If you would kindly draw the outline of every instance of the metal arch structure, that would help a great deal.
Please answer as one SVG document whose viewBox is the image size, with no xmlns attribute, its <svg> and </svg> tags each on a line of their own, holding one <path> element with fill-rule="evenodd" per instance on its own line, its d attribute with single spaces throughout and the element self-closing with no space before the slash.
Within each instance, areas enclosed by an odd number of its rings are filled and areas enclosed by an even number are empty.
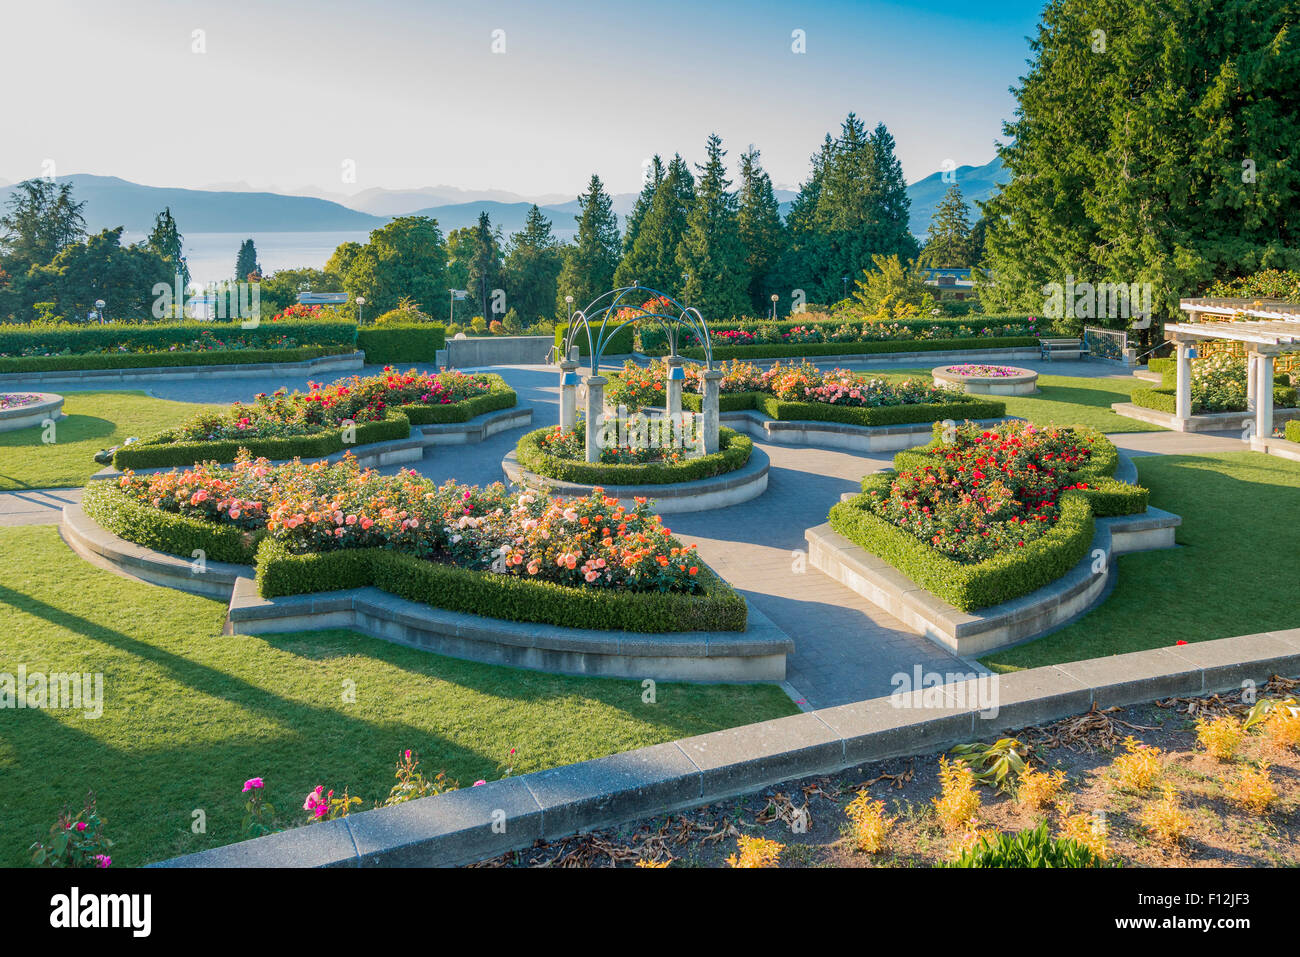
<svg viewBox="0 0 1300 957">
<path fill-rule="evenodd" d="M 580 334 L 585 334 L 592 377 L 598 375 L 605 348 L 625 323 L 610 321 L 621 309 L 629 309 L 638 313 L 634 321 L 650 320 L 658 322 L 667 333 L 671 357 L 678 357 L 678 332 L 685 327 L 704 345 L 706 368 L 712 372 L 714 368 L 709 330 L 700 312 L 655 289 L 635 284 L 610 290 L 595 299 L 583 310 L 575 311 L 566 332 L 561 360 L 567 358 Z M 647 298 L 669 303 L 678 314 L 647 311 L 643 305 Z"/>
</svg>

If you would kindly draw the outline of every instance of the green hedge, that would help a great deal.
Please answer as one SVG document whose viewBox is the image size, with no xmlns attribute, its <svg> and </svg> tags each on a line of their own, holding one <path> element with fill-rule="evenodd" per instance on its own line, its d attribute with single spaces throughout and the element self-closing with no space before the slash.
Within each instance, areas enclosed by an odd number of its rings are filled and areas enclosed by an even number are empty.
<svg viewBox="0 0 1300 957">
<path fill-rule="evenodd" d="M 972 395 L 967 399 L 954 398 L 953 402 L 871 407 L 857 407 L 834 405 L 827 403 L 782 401 L 762 392 L 722 393 L 719 398 L 719 412 L 757 409 L 773 419 L 788 421 L 827 421 L 866 427 L 943 421 L 950 418 L 971 419 L 1002 418 L 1005 414 L 1005 403 Z M 699 413 L 702 407 L 702 396 L 695 393 L 683 393 L 683 408 Z"/>
<path fill-rule="evenodd" d="M 768 397 L 765 392 L 742 392 L 738 393 L 719 393 L 719 412 L 739 411 L 759 408 L 759 402 Z M 698 413 L 702 411 L 702 395 L 684 392 L 682 396 L 683 408 Z"/>
<path fill-rule="evenodd" d="M 609 356 L 629 354 L 635 352 L 635 322 L 617 323 L 612 321 L 608 325 L 620 327 L 609 338 L 604 347 L 602 355 Z M 557 348 L 562 353 L 564 338 L 568 331 L 569 323 L 557 323 L 554 340 Z M 587 356 L 589 352 L 586 333 L 584 329 L 576 334 L 574 344 L 578 347 L 580 356 Z M 601 329 L 599 322 L 591 328 L 593 342 Z"/>
<path fill-rule="evenodd" d="M 724 331 L 740 331 L 755 332 L 771 329 L 783 335 L 796 328 L 817 329 L 829 334 L 844 324 L 859 326 L 866 324 L 861 318 L 806 319 L 790 318 L 773 322 L 767 319 L 750 318 L 714 322 L 708 323 L 711 335 Z M 916 332 L 922 332 L 936 326 L 960 326 L 977 327 L 1000 324 L 1027 324 L 1028 315 L 1003 315 L 947 316 L 891 321 L 887 320 L 877 324 L 895 326 Z M 642 351 L 651 355 L 665 354 L 667 350 L 667 334 L 658 323 L 641 322 L 638 335 Z M 1039 319 L 1040 333 L 1046 334 L 1048 323 Z M 715 348 L 721 344 L 715 341 Z"/>
<path fill-rule="evenodd" d="M 489 392 L 455 403 L 429 405 L 413 404 L 399 406 L 400 411 L 406 415 L 412 425 L 459 423 L 487 413 L 513 407 L 517 404 L 517 394 L 509 387 L 501 376 L 494 374 L 486 374 L 491 382 Z"/>
<path fill-rule="evenodd" d="M 893 476 L 889 473 L 873 473 L 862 480 L 863 494 L 831 508 L 830 526 L 857 545 L 889 562 L 924 588 L 965 612 L 990 606 L 1024 595 L 1065 575 L 1088 553 L 1095 529 L 1094 518 L 1143 513 L 1148 508 L 1149 490 L 1123 483 L 1113 477 L 1119 463 L 1118 449 L 1096 430 L 1077 429 L 1091 438 L 1093 453 L 1087 466 L 1078 472 L 1078 479 L 1090 487 L 1085 490 L 1069 490 L 1060 495 L 1061 515 L 1051 531 L 1023 547 L 974 564 L 961 563 L 945 555 L 907 531 L 871 512 L 867 505 L 869 492 L 887 495 Z M 943 445 L 939 435 L 928 446 L 897 452 L 893 465 L 901 472 L 934 462 L 925 452 Z"/>
<path fill-rule="evenodd" d="M 32 349 L 50 353 L 90 354 L 104 352 L 112 355 L 121 345 L 165 352 L 172 346 L 185 346 L 205 332 L 219 339 L 234 337 L 245 341 L 249 349 L 274 348 L 268 344 L 281 336 L 296 339 L 301 346 L 354 347 L 357 337 L 357 326 L 353 322 L 329 320 L 301 322 L 263 322 L 245 329 L 240 322 L 186 320 L 178 322 L 58 324 L 0 324 L 0 354 L 16 355 Z"/>
<path fill-rule="evenodd" d="M 523 468 L 542 476 L 566 482 L 609 487 L 674 484 L 698 480 L 732 472 L 746 464 L 752 452 L 753 442 L 748 437 L 727 428 L 719 429 L 719 452 L 673 464 L 592 464 L 557 457 L 542 451 L 537 438 L 551 430 L 544 428 L 525 434 L 515 447 L 518 461 Z"/>
<path fill-rule="evenodd" d="M 331 428 L 318 433 L 286 438 L 255 438 L 201 442 L 172 442 L 172 431 L 161 433 L 149 439 L 118 449 L 113 458 L 113 466 L 120 470 L 180 466 L 187 467 L 199 462 L 233 462 L 241 448 L 249 451 L 251 455 L 275 460 L 320 458 L 334 453 L 372 443 L 405 438 L 410 435 L 410 420 L 401 412 L 389 409 L 383 421 L 357 423 L 354 443 L 344 445 L 342 428 Z"/>
<path fill-rule="evenodd" d="M 385 549 L 359 549 L 292 555 L 281 542 L 268 538 L 262 542 L 257 555 L 257 580 L 261 596 L 268 598 L 373 585 L 398 596 L 448 610 L 508 620 L 615 631 L 668 632 L 703 630 L 744 631 L 748 609 L 743 598 L 701 562 L 699 578 L 705 593 L 696 595 L 572 587 L 437 563 Z"/>
<path fill-rule="evenodd" d="M 829 518 L 832 528 L 855 544 L 885 560 L 922 587 L 965 612 L 994 605 L 1031 592 L 1062 577 L 1089 553 L 1096 524 L 1086 496 L 1071 490 L 1060 497 L 1060 516 L 1050 532 L 1024 546 L 975 564 L 965 564 L 949 558 L 905 530 L 872 513 L 867 506 L 867 493 L 874 490 L 886 495 L 891 479 L 888 473 L 872 475 L 864 482 L 864 494 L 831 507 Z"/>
<path fill-rule="evenodd" d="M 1131 392 L 1131 402 L 1137 406 L 1162 412 L 1172 415 L 1176 414 L 1176 389 L 1162 386 L 1158 388 L 1136 389 Z M 1300 400 L 1300 394 L 1297 389 L 1288 385 L 1275 384 L 1273 390 L 1274 408 L 1294 408 Z M 1219 414 L 1194 409 L 1193 414 Z M 1246 414 L 1245 408 L 1237 410 L 1220 410 L 1224 412 L 1238 412 Z"/>
<path fill-rule="evenodd" d="M 34 373 L 85 370 L 208 366 L 298 362 L 330 355 L 346 354 L 355 350 L 350 346 L 309 346 L 290 349 L 234 350 L 217 350 L 198 352 L 149 353 L 116 353 L 30 357 L 0 358 L 0 373 Z"/>
<path fill-rule="evenodd" d="M 943 351 L 977 352 L 983 350 L 1037 347 L 1039 340 L 1034 337 L 984 337 L 968 339 L 917 340 L 882 340 L 867 342 L 785 344 L 766 344 L 735 346 L 713 346 L 713 360 L 734 359 L 760 359 L 794 357 L 867 355 L 897 353 Z M 682 355 L 690 358 L 704 359 L 703 347 L 689 347 L 681 350 Z"/>
<path fill-rule="evenodd" d="M 156 509 L 132 500 L 112 481 L 91 482 L 83 493 L 82 506 L 87 515 L 105 529 L 135 544 L 187 559 L 194 558 L 194 550 L 202 550 L 207 560 L 243 564 L 254 564 L 259 543 L 266 533 L 262 530 L 247 531 Z"/>
<path fill-rule="evenodd" d="M 417 324 L 364 327 L 358 330 L 356 342 L 358 348 L 365 352 L 367 364 L 380 364 L 410 362 L 436 362 L 436 352 L 445 347 L 445 326 L 434 323 Z"/>
<path fill-rule="evenodd" d="M 1300 420 L 1291 420 L 1285 423 L 1284 432 L 1285 440 L 1300 443 Z"/>
</svg>

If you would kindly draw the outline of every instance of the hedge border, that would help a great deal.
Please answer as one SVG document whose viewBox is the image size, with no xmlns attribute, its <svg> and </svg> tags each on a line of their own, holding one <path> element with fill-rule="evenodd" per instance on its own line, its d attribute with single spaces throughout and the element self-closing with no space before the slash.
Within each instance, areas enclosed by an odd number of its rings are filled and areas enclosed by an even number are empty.
<svg viewBox="0 0 1300 957">
<path fill-rule="evenodd" d="M 258 544 L 265 535 L 264 531 L 246 531 L 143 505 L 130 499 L 115 482 L 94 482 L 86 488 L 82 503 L 84 513 L 105 529 L 130 542 L 175 556 L 191 559 L 195 550 L 202 550 L 205 558 L 214 561 L 251 565 L 255 561 Z"/>
<path fill-rule="evenodd" d="M 580 588 L 436 563 L 386 549 L 351 549 L 293 555 L 281 542 L 266 537 L 257 552 L 257 585 L 263 598 L 372 586 L 403 598 L 452 611 L 484 616 L 484 609 L 492 609 L 491 618 L 597 630 L 663 633 L 698 631 L 745 631 L 748 608 L 743 597 L 702 562 L 698 562 L 703 594 L 616 591 Z"/>
<path fill-rule="evenodd" d="M 1018 598 L 1063 577 L 1088 553 L 1095 531 L 1095 518 L 1143 513 L 1148 507 L 1149 490 L 1113 479 L 1119 460 L 1118 449 L 1097 430 L 1078 429 L 1094 441 L 1094 459 L 1078 475 L 1091 488 L 1084 490 L 1068 490 L 1060 496 L 1061 514 L 1050 532 L 1018 549 L 972 564 L 958 562 L 901 528 L 870 511 L 866 503 L 871 492 L 886 494 L 894 476 L 887 472 L 870 474 L 862 480 L 862 493 L 831 508 L 829 518 L 831 527 L 856 545 L 885 560 L 928 591 L 961 610 L 969 612 Z M 917 465 L 928 458 L 924 453 L 943 444 L 938 436 L 929 445 L 896 453 L 894 463 L 900 471 Z"/>
<path fill-rule="evenodd" d="M 630 354 L 635 351 L 635 337 L 636 333 L 635 320 L 621 322 L 609 322 L 609 325 L 620 327 L 607 339 L 602 355 L 621 355 Z M 558 352 L 563 350 L 564 338 L 571 324 L 563 321 L 555 326 L 554 341 Z M 586 334 L 575 335 L 574 345 L 578 347 L 580 357 L 589 355 Z M 592 328 L 593 340 L 599 333 L 600 326 L 598 324 Z"/>
<path fill-rule="evenodd" d="M 1300 420 L 1290 420 L 1286 422 L 1284 429 L 1284 438 L 1288 441 L 1300 443 Z"/>
<path fill-rule="evenodd" d="M 213 461 L 227 463 L 235 461 L 240 449 L 246 449 L 251 455 L 278 461 L 296 458 L 321 458 L 347 449 L 352 450 L 371 443 L 407 438 L 410 434 L 410 421 L 402 412 L 388 409 L 383 420 L 358 423 L 355 427 L 355 442 L 343 443 L 343 428 L 332 428 L 315 433 L 285 438 L 242 439 L 201 442 L 170 442 L 166 440 L 174 433 L 166 431 L 146 440 L 117 449 L 112 460 L 113 467 L 119 470 L 180 466 L 188 467 L 196 463 Z"/>
<path fill-rule="evenodd" d="M 747 464 L 752 453 L 753 443 L 749 437 L 723 426 L 719 431 L 719 452 L 673 464 L 607 464 L 578 462 L 547 454 L 538 446 L 537 437 L 552 431 L 548 428 L 535 430 L 522 436 L 516 446 L 516 459 L 524 469 L 547 478 L 579 484 L 609 487 L 677 484 L 709 478 L 734 472 Z"/>
<path fill-rule="evenodd" d="M 415 403 L 397 406 L 402 413 L 406 414 L 412 425 L 450 424 L 464 422 L 481 415 L 517 406 L 517 394 L 500 375 L 489 373 L 475 373 L 484 376 L 491 382 L 488 393 L 474 396 L 459 402 L 444 404 L 427 405 Z"/>
<path fill-rule="evenodd" d="M 445 347 L 445 327 L 437 322 L 399 325 L 369 326 L 358 328 L 356 347 L 365 352 L 367 364 L 384 364 L 398 362 L 435 362 L 437 352 Z"/>
<path fill-rule="evenodd" d="M 351 346 L 309 346 L 289 349 L 243 350 L 218 350 L 199 352 L 135 353 L 114 353 L 0 358 L 0 373 L 38 373 L 55 371 L 109 370 L 147 368 L 190 367 L 298 362 L 329 356 L 350 354 L 355 351 Z"/>
<path fill-rule="evenodd" d="M 918 352 L 953 351 L 969 352 L 1038 347 L 1039 339 L 1035 337 L 1008 336 L 970 339 L 882 340 L 841 343 L 765 344 L 738 346 L 713 346 L 712 353 L 714 361 L 728 359 L 871 355 Z M 688 347 L 680 350 L 682 355 L 689 358 L 704 359 L 703 347 Z"/>
</svg>

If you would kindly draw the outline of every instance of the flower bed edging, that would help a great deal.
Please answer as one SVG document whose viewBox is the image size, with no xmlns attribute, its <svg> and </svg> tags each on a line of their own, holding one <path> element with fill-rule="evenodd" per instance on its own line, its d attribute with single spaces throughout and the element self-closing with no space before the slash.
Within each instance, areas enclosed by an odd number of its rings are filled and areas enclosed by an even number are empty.
<svg viewBox="0 0 1300 957">
<path fill-rule="evenodd" d="M 744 431 L 755 438 L 777 444 L 797 446 L 812 445 L 866 452 L 900 451 L 924 444 L 932 438 L 933 420 L 892 425 L 864 426 L 815 420 L 789 420 L 773 419 L 754 409 L 720 413 L 721 423 L 738 431 Z M 1013 417 L 982 418 L 970 420 L 986 426 L 1017 418 Z"/>
<path fill-rule="evenodd" d="M 769 458 L 761 449 L 751 449 L 748 461 L 738 469 L 708 478 L 686 482 L 633 486 L 600 485 L 607 494 L 628 506 L 637 496 L 653 500 L 656 513 L 673 514 L 723 508 L 756 498 L 766 491 L 770 466 Z M 523 469 L 513 449 L 502 460 L 502 469 L 508 481 L 536 488 L 546 487 L 552 494 L 568 497 L 589 495 L 596 486 L 554 479 Z"/>
<path fill-rule="evenodd" d="M 1173 394 L 1157 390 L 1134 390 L 1134 396 L 1143 391 L 1148 395 L 1167 397 L 1167 409 L 1146 407 L 1130 402 L 1113 403 L 1110 408 L 1120 415 L 1175 431 L 1192 432 L 1243 430 L 1254 425 L 1256 413 L 1249 411 L 1240 411 L 1196 414 L 1186 419 L 1180 419 L 1173 413 L 1174 399 Z M 1300 408 L 1284 408 L 1274 405 L 1273 414 L 1275 426 L 1289 421 L 1300 420 Z"/>
<path fill-rule="evenodd" d="M 0 432 L 13 431 L 34 426 L 40 425 L 47 419 L 57 420 L 64 417 L 62 410 L 65 397 L 52 393 L 32 393 L 39 396 L 39 401 L 7 409 L 0 409 Z"/>
<path fill-rule="evenodd" d="M 1098 658 L 953 683 L 931 690 L 937 701 L 882 697 L 719 731 L 489 783 L 158 862 L 153 867 L 270 867 L 459 866 L 528 847 L 538 840 L 552 840 L 709 803 L 814 774 L 833 774 L 884 758 L 921 754 L 1102 708 L 1241 688 L 1244 679 L 1263 684 L 1274 674 L 1300 675 L 1300 632 L 1300 628 Z M 983 709 L 979 681 L 993 681 L 994 707 Z"/>
</svg>

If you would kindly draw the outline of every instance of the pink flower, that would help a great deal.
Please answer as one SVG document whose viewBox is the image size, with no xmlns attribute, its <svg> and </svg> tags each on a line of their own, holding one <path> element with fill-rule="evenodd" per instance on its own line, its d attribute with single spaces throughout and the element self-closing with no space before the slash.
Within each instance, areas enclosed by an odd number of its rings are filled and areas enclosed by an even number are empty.
<svg viewBox="0 0 1300 957">
<path fill-rule="evenodd" d="M 84 832 L 87 828 L 87 824 L 84 822 L 76 822 L 75 829 L 79 832 Z"/>
<path fill-rule="evenodd" d="M 264 788 L 264 783 L 263 779 L 259 777 L 255 777 L 246 781 L 243 787 L 243 792 L 247 792 L 253 790 Z"/>
<path fill-rule="evenodd" d="M 97 867 L 101 869 L 106 869 L 110 867 L 112 862 L 110 856 L 102 854 L 98 854 L 94 857 L 97 863 Z"/>
<path fill-rule="evenodd" d="M 303 806 L 303 810 L 313 811 L 320 807 L 328 807 L 322 796 L 324 791 L 323 786 L 317 786 L 314 791 L 310 792 L 307 796 Z"/>
<path fill-rule="evenodd" d="M 471 786 L 475 787 L 485 785 L 487 782 L 481 779 L 477 781 Z"/>
</svg>

